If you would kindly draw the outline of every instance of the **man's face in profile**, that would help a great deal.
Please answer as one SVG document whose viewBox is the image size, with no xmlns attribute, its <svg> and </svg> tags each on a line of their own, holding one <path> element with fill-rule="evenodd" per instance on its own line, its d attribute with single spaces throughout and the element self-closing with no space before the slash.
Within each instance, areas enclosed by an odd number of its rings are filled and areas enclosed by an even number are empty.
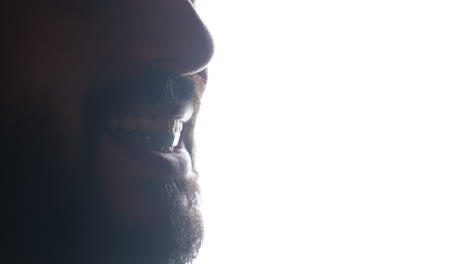
<svg viewBox="0 0 468 264">
<path fill-rule="evenodd" d="M 193 130 L 206 78 L 205 68 L 212 55 L 212 40 L 189 0 L 6 0 L 1 2 L 2 32 L 0 75 L 2 119 L 1 128 L 1 159 L 3 226 L 7 231 L 0 263 L 189 263 L 197 253 L 202 239 L 203 229 L 198 207 L 197 175 L 193 165 Z"/>
</svg>

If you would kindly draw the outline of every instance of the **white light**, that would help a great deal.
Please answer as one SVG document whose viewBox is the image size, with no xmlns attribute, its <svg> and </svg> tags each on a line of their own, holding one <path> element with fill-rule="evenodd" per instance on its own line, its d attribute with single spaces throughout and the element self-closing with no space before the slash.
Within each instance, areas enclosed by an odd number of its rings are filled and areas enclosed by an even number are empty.
<svg viewBox="0 0 468 264">
<path fill-rule="evenodd" d="M 246 1 L 199 0 L 197 4 L 216 41 L 216 53 L 210 68 L 209 86 L 205 96 L 197 132 L 206 236 L 197 264 L 324 263 L 468 263 L 468 63 L 468 10 L 464 1 Z"/>
</svg>

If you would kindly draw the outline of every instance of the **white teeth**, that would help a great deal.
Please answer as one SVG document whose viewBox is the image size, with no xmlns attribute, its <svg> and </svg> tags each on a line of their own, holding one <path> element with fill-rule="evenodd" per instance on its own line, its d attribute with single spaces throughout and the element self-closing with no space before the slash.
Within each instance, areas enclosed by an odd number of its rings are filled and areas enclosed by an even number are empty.
<svg viewBox="0 0 468 264">
<path fill-rule="evenodd" d="M 169 129 L 174 133 L 180 133 L 182 131 L 183 127 L 183 123 L 177 120 L 169 120 L 168 125 Z"/>
<path fill-rule="evenodd" d="M 178 133 L 182 132 L 183 128 L 183 122 L 179 122 L 176 124 L 178 124 L 176 132 Z"/>
<path fill-rule="evenodd" d="M 177 124 L 178 126 L 178 121 L 176 120 L 169 120 L 168 123 L 168 127 L 170 131 L 175 132 L 176 132 Z"/>
<path fill-rule="evenodd" d="M 180 139 L 181 133 L 175 133 L 175 135 L 173 143 L 174 146 L 178 145 Z"/>
<path fill-rule="evenodd" d="M 152 118 L 148 116 L 140 116 L 138 117 L 127 115 L 120 117 L 111 117 L 106 123 L 106 128 L 108 132 L 123 140 L 147 148 L 167 153 L 174 151 L 174 149 L 179 143 L 183 126 L 183 122 L 180 120 L 170 119 Z"/>
<path fill-rule="evenodd" d="M 137 131 L 143 132 L 154 131 L 165 131 L 173 133 L 180 133 L 183 128 L 183 121 L 171 119 L 171 120 L 157 118 L 153 118 L 146 116 L 135 117 L 130 115 L 126 115 L 122 117 L 113 117 L 109 119 L 106 123 L 106 127 L 110 132 L 123 133 L 127 133 Z"/>
</svg>

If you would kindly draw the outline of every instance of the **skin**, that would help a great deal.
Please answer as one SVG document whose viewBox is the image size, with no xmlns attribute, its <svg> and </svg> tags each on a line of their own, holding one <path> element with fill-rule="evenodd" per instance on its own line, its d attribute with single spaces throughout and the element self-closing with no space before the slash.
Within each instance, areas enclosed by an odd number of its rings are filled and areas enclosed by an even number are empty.
<svg viewBox="0 0 468 264">
<path fill-rule="evenodd" d="M 2 32 L 1 57 L 2 77 L 7 84 L 2 85 L 2 110 L 5 117 L 2 130 L 11 130 L 12 124 L 21 124 L 15 134 L 30 135 L 41 149 L 25 151 L 24 147 L 16 148 L 22 161 L 37 158 L 60 169 L 60 176 L 51 176 L 51 191 L 59 197 L 67 197 L 83 207 L 92 208 L 92 203 L 83 202 L 88 198 L 85 190 L 96 188 L 103 205 L 95 210 L 107 218 L 134 224 L 143 230 L 158 224 L 159 212 L 146 192 L 141 191 L 142 182 L 163 176 L 195 178 L 191 149 L 182 149 L 179 154 L 160 161 L 139 156 L 126 147 L 116 143 L 107 135 L 101 131 L 96 132 L 96 143 L 91 154 L 86 134 L 87 119 L 84 109 L 86 99 L 96 86 L 96 82 L 107 83 L 135 72 L 140 68 L 150 64 L 152 70 L 167 72 L 176 76 L 197 76 L 206 81 L 206 68 L 213 54 L 213 43 L 210 35 L 191 2 L 184 0 L 106 0 L 100 1 L 56 0 L 30 1 L 7 0 L 1 2 Z M 93 172 L 101 184 L 99 188 L 91 184 L 88 175 L 90 155 L 92 156 Z M 108 256 L 101 258 L 104 262 L 120 263 Z M 132 256 L 121 263 L 140 263 Z M 74 263 L 72 253 L 67 262 Z M 81 228 L 83 223 L 77 221 L 76 227 Z M 19 256 L 14 262 L 24 263 Z M 13 171 L 5 162 L 7 172 Z M 43 112 L 46 119 L 37 117 Z M 38 177 L 49 177 L 41 172 Z M 87 263 L 93 263 L 94 259 L 89 258 Z M 46 220 L 55 215 L 45 215 Z M 194 123 L 194 118 L 185 121 Z M 94 214 L 86 211 L 85 216 Z M 69 195 L 71 189 L 74 196 Z"/>
</svg>

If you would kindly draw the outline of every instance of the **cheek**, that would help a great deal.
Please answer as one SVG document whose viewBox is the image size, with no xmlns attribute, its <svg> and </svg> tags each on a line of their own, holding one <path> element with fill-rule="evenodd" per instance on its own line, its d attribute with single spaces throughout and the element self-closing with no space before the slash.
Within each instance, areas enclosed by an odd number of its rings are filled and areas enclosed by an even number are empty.
<svg viewBox="0 0 468 264">
<path fill-rule="evenodd" d="M 52 96 L 57 94 L 67 97 L 74 97 L 85 92 L 77 89 L 93 76 L 99 65 L 100 55 L 103 49 L 98 34 L 93 26 L 48 12 L 35 10 L 39 15 L 33 16 L 26 19 L 12 17 L 7 18 L 2 41 L 2 59 L 8 76 L 11 76 L 16 87 L 26 87 L 28 94 L 32 93 L 37 96 L 46 95 Z M 15 91 L 20 95 L 25 94 L 24 91 Z"/>
<path fill-rule="evenodd" d="M 141 185 L 152 176 L 152 169 L 144 164 L 142 164 L 129 155 L 122 147 L 115 144 L 106 135 L 100 135 L 97 153 L 97 171 L 96 175 L 102 180 L 102 186 L 106 205 L 106 209 L 110 215 L 133 219 L 139 222 L 147 222 L 150 217 L 149 206 L 141 189 Z"/>
<path fill-rule="evenodd" d="M 161 179 L 168 177 L 186 177 L 191 175 L 192 168 L 188 152 L 184 151 L 180 153 L 177 157 L 170 160 L 154 158 L 154 157 L 146 159 L 133 151 L 122 145 L 117 143 L 111 138 L 105 134 L 101 134 L 97 154 L 97 175 L 102 180 L 102 184 L 107 207 L 109 211 L 110 215 L 122 217 L 131 219 L 140 223 L 147 224 L 152 223 L 158 216 L 159 212 L 155 210 L 159 201 L 155 200 L 159 198 L 150 187 L 161 183 Z"/>
<path fill-rule="evenodd" d="M 65 159 L 74 160 L 80 154 L 82 119 L 82 101 L 87 91 L 96 77 L 103 54 L 102 45 L 95 28 L 91 25 L 49 12 L 31 11 L 40 14 L 26 19 L 12 16 L 7 18 L 0 51 L 9 84 L 10 89 L 4 92 L 6 97 L 21 101 L 21 97 L 36 98 L 50 109 L 55 109 L 53 119 L 59 135 L 53 140 L 62 146 Z"/>
</svg>

